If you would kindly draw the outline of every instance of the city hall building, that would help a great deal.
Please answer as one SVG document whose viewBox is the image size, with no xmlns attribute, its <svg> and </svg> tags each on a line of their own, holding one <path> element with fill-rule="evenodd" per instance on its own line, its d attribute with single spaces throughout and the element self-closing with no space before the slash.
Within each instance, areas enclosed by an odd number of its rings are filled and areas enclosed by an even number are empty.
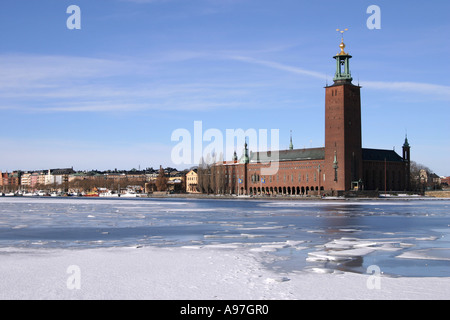
<svg viewBox="0 0 450 320">
<path fill-rule="evenodd" d="M 406 137 L 404 142 L 401 156 L 392 150 L 362 148 L 361 127 L 361 109 L 360 86 L 352 84 L 352 80 L 349 62 L 352 56 L 345 52 L 345 45 L 342 39 L 339 53 L 333 57 L 336 61 L 336 71 L 333 84 L 325 87 L 325 143 L 323 148 L 311 148 L 293 149 L 292 139 L 288 150 L 279 150 L 277 160 L 269 158 L 270 152 L 249 152 L 247 143 L 239 160 L 235 152 L 233 160 L 215 164 L 212 168 L 223 177 L 217 190 L 223 193 L 231 193 L 243 195 L 274 195 L 278 194 L 289 195 L 338 195 L 350 191 L 360 190 L 399 191 L 409 190 L 410 170 L 410 147 Z M 273 161 L 277 161 L 278 170 L 274 174 L 264 175 L 262 169 L 273 165 Z"/>
</svg>

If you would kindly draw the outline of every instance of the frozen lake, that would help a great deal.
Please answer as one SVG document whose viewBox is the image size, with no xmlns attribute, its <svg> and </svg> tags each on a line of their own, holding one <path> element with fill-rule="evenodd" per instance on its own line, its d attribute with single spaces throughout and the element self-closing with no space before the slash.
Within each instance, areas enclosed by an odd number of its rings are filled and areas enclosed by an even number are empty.
<svg viewBox="0 0 450 320">
<path fill-rule="evenodd" d="M 322 272 L 338 270 L 366 273 L 368 266 L 375 265 L 385 274 L 395 276 L 450 277 L 450 200 L 370 200 L 348 201 L 289 201 L 194 199 L 97 199 L 75 198 L 11 198 L 1 197 L 0 202 L 0 248 L 84 248 L 122 246 L 178 246 L 194 248 L 199 247 L 244 248 L 263 255 L 268 267 L 284 271 L 312 269 Z M 10 254 L 11 250 L 2 250 L 0 254 Z"/>
</svg>

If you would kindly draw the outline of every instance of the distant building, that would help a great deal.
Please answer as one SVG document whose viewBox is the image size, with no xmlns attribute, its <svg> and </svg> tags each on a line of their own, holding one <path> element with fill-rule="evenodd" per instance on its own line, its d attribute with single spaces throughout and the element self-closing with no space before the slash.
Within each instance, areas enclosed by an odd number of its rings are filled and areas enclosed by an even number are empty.
<svg viewBox="0 0 450 320">
<path fill-rule="evenodd" d="M 48 172 L 45 176 L 45 179 L 44 184 L 46 185 L 50 185 L 55 183 L 55 178 L 54 176 L 51 172 L 51 170 L 48 170 Z"/>
<path fill-rule="evenodd" d="M 20 171 L 15 171 L 11 173 L 6 172 L 4 173 L 3 174 L 0 170 L 0 185 L 1 191 L 7 190 L 8 191 L 15 191 L 19 189 L 21 181 L 22 172 Z"/>
<path fill-rule="evenodd" d="M 0 172 L 0 186 L 3 190 L 4 188 L 5 187 L 9 185 L 8 173 L 3 173 L 1 170 Z"/>
<path fill-rule="evenodd" d="M 185 191 L 183 187 L 182 188 L 183 184 L 184 177 L 178 174 L 178 175 L 173 177 L 169 177 L 167 181 L 167 191 L 171 192 L 172 193 L 184 193 Z"/>
<path fill-rule="evenodd" d="M 45 185 L 46 174 L 45 173 L 41 171 L 39 174 L 37 181 L 38 185 L 42 186 Z"/>
<path fill-rule="evenodd" d="M 23 186 L 25 186 L 27 187 L 31 186 L 31 175 L 33 174 L 26 172 L 22 174 L 21 179 L 21 183 L 19 183 Z"/>
<path fill-rule="evenodd" d="M 192 169 L 194 170 L 190 170 L 186 175 L 186 192 L 189 193 L 197 193 L 199 192 L 197 188 L 198 184 L 198 176 L 197 169 Z"/>
<path fill-rule="evenodd" d="M 32 190 L 37 186 L 39 179 L 40 173 L 38 172 L 33 172 L 30 177 L 30 185 L 29 185 Z"/>
</svg>

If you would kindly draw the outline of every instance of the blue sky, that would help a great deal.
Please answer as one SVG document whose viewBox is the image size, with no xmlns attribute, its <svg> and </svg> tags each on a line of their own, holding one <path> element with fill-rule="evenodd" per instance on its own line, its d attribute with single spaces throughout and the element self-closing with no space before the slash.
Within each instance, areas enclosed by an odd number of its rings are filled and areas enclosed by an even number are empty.
<svg viewBox="0 0 450 320">
<path fill-rule="evenodd" d="M 339 36 L 335 28 L 350 28 L 345 36 L 346 50 L 352 54 L 351 67 L 354 83 L 362 86 L 362 127 L 363 146 L 369 148 L 395 149 L 399 154 L 407 131 L 413 160 L 428 166 L 439 175 L 450 175 L 450 135 L 447 123 L 450 113 L 450 65 L 448 59 L 450 51 L 450 2 L 445 0 L 428 2 L 414 1 L 349 0 L 345 1 L 253 0 L 17 0 L 0 2 L 0 170 L 30 170 L 72 166 L 78 170 L 172 166 L 171 151 L 178 142 L 170 141 L 173 131 L 182 127 L 193 133 L 194 121 L 202 121 L 203 129 L 215 128 L 225 133 L 226 129 L 279 129 L 280 148 L 287 148 L 291 129 L 295 147 L 322 147 L 324 142 L 324 85 L 331 82 L 335 71 L 334 55 L 339 51 Z M 81 8 L 81 30 L 69 30 L 66 25 L 68 6 L 75 4 Z M 377 4 L 381 10 L 381 30 L 367 29 L 367 7 Z"/>
</svg>

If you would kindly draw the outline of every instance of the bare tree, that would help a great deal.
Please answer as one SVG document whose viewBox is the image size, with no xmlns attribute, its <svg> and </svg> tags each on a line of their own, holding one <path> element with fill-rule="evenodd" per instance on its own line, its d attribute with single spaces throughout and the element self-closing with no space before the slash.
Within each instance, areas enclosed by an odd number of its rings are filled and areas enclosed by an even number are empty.
<svg viewBox="0 0 450 320">
<path fill-rule="evenodd" d="M 164 170 L 161 165 L 160 168 L 158 176 L 156 180 L 156 186 L 158 191 L 167 191 L 167 185 L 168 179 L 165 174 Z"/>
<path fill-rule="evenodd" d="M 211 190 L 211 183 L 210 179 L 211 173 L 211 167 L 208 163 L 208 158 L 206 162 L 204 160 L 202 156 L 202 158 L 199 165 L 197 173 L 198 175 L 198 186 L 201 193 L 205 193 L 209 194 Z"/>
<path fill-rule="evenodd" d="M 432 178 L 434 174 L 432 170 L 428 167 L 422 164 L 418 163 L 414 161 L 411 161 L 410 168 L 410 177 L 411 189 L 417 191 L 423 191 L 427 188 L 432 187 L 436 188 L 435 183 Z"/>
<path fill-rule="evenodd" d="M 216 193 L 223 194 L 227 193 L 226 192 L 227 180 L 225 174 L 225 167 L 223 159 L 223 155 L 224 154 L 220 153 L 219 158 L 215 165 L 214 164 L 214 169 L 216 173 L 216 184 Z"/>
</svg>

